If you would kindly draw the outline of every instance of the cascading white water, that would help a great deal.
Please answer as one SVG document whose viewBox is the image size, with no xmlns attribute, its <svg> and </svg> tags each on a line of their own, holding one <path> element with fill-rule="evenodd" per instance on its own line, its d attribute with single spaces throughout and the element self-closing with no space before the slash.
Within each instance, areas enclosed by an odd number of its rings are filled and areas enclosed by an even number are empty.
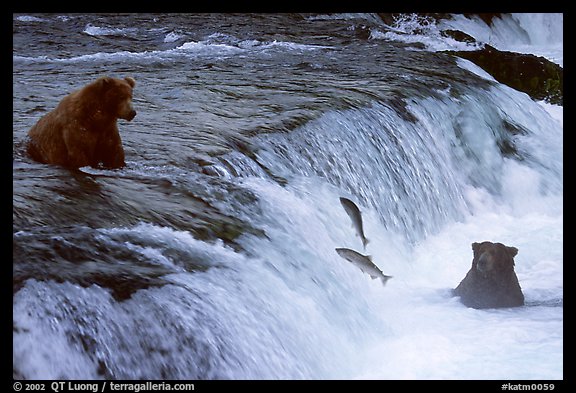
<svg viewBox="0 0 576 393">
<path fill-rule="evenodd" d="M 392 26 L 386 26 L 385 30 L 373 29 L 371 33 L 372 38 L 379 39 L 393 39 L 410 43 L 423 43 L 430 50 L 436 51 L 449 50 L 475 50 L 484 44 L 488 44 L 500 50 L 532 54 L 544 57 L 562 66 L 563 62 L 563 14 L 553 13 L 512 13 L 499 15 L 492 18 L 489 25 L 481 20 L 479 16 L 467 16 L 460 14 L 454 14 L 449 18 L 437 21 L 429 17 L 423 17 L 416 14 L 404 14 L 398 17 Z M 475 39 L 478 43 L 466 43 L 445 36 L 441 31 L 452 30 L 465 32 Z"/>
<path fill-rule="evenodd" d="M 488 92 L 458 99 L 425 99 L 407 106 L 418 122 L 403 122 L 396 117 L 389 123 L 390 111 L 383 107 L 329 114 L 286 136 L 270 135 L 260 158 L 278 173 L 292 176 L 286 189 L 256 189 L 272 206 L 270 228 L 282 227 L 269 232 L 277 260 L 299 261 L 308 274 L 319 265 L 341 264 L 346 273 L 333 278 L 344 288 L 328 291 L 334 299 L 329 313 L 358 321 L 345 335 L 363 333 L 366 352 L 345 355 L 364 365 L 357 377 L 366 378 L 507 378 L 513 375 L 519 378 L 562 377 L 562 359 L 562 308 L 545 309 L 536 305 L 562 303 L 562 148 L 560 123 L 541 106 L 522 94 L 501 86 Z M 466 310 L 449 294 L 470 267 L 472 241 L 499 241 L 521 248 L 516 267 L 528 303 L 535 306 L 516 314 L 513 310 L 487 312 Z M 366 217 L 366 234 L 371 240 L 367 250 L 384 273 L 394 276 L 385 289 L 336 256 L 333 247 L 348 247 L 361 250 L 361 245 L 337 201 L 339 194 L 357 199 Z M 503 123 L 514 124 L 526 133 L 512 138 L 522 159 L 503 156 L 497 145 L 506 135 Z M 402 135 L 412 135 L 401 143 L 393 144 L 388 140 L 391 127 L 402 128 Z M 415 182 L 421 186 L 414 200 L 408 195 L 391 197 Z M 366 299 L 359 309 L 345 307 L 347 296 L 353 293 L 353 297 Z M 552 347 L 551 353 L 537 353 L 541 345 Z M 412 228 L 424 228 L 428 233 L 415 233 Z M 316 305 L 329 301 L 314 297 Z M 399 226 L 391 217 L 405 220 Z M 388 179 L 399 176 L 397 185 Z M 280 272 L 285 264 L 277 262 Z M 301 283 L 296 276 L 291 282 Z"/>
<path fill-rule="evenodd" d="M 465 31 L 477 40 L 491 45 L 501 50 L 523 53 L 529 53 L 544 57 L 562 66 L 563 62 L 563 14 L 547 13 L 512 13 L 493 18 L 489 27 L 478 18 L 467 18 L 461 15 L 455 15 L 453 19 L 441 22 L 441 27 Z"/>
</svg>

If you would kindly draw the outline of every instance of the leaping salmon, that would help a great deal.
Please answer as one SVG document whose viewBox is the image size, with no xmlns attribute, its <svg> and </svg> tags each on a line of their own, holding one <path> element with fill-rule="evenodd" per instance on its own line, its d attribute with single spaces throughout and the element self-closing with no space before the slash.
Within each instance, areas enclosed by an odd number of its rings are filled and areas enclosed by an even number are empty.
<svg viewBox="0 0 576 393">
<path fill-rule="evenodd" d="M 355 265 L 363 272 L 369 275 L 373 279 L 380 278 L 384 286 L 386 283 L 392 276 L 385 275 L 372 261 L 371 256 L 366 256 L 359 253 L 353 250 L 345 248 L 335 248 L 336 252 L 343 258 Z"/>
<path fill-rule="evenodd" d="M 363 229 L 363 223 L 361 213 L 359 209 L 356 204 L 349 199 L 344 197 L 340 197 L 340 201 L 346 212 L 351 219 L 354 227 L 356 230 L 357 234 L 361 239 L 361 240 L 365 250 L 366 246 L 370 241 L 365 237 Z"/>
</svg>

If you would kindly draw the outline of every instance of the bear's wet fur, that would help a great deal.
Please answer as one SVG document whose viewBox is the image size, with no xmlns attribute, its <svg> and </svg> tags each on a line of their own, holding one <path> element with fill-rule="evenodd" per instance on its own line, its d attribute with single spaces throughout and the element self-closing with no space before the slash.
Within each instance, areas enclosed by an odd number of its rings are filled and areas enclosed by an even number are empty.
<svg viewBox="0 0 576 393">
<path fill-rule="evenodd" d="M 468 307 L 478 309 L 495 308 L 516 307 L 524 305 L 524 297 L 514 269 L 514 258 L 518 252 L 517 248 L 507 246 L 501 243 L 494 243 L 486 241 L 480 243 L 472 243 L 473 255 L 472 265 L 465 277 L 454 290 L 454 295 L 460 296 L 460 301 Z"/>
<path fill-rule="evenodd" d="M 63 98 L 55 109 L 43 116 L 30 130 L 28 134 L 27 147 L 28 154 L 36 161 L 48 164 L 58 165 L 70 168 L 79 168 L 85 166 L 111 168 L 119 168 L 125 166 L 124 152 L 117 125 L 117 119 L 132 120 L 137 113 L 132 106 L 132 92 L 136 81 L 130 77 L 122 79 L 104 76 Z"/>
</svg>

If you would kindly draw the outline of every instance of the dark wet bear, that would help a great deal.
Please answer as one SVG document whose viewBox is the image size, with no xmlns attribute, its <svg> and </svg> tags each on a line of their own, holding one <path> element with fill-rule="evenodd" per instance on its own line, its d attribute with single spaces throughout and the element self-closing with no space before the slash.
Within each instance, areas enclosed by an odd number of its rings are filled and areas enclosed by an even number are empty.
<svg viewBox="0 0 576 393">
<path fill-rule="evenodd" d="M 129 76 L 123 79 L 108 77 L 100 77 L 95 81 L 64 97 L 56 108 L 42 117 L 30 130 L 28 134 L 27 149 L 30 156 L 37 161 L 72 168 L 77 168 L 85 166 L 97 167 L 101 165 L 106 168 L 119 168 L 125 165 L 124 152 L 117 125 L 117 119 L 132 120 L 137 113 L 132 106 L 132 91 L 135 85 L 135 80 Z"/>
<path fill-rule="evenodd" d="M 460 297 L 461 302 L 466 306 L 478 309 L 491 308 L 515 307 L 524 305 L 524 297 L 514 270 L 514 258 L 518 252 L 517 248 L 507 246 L 501 243 L 494 243 L 486 241 L 480 243 L 472 243 L 473 255 L 472 265 L 466 276 L 454 290 L 454 294 Z"/>
</svg>

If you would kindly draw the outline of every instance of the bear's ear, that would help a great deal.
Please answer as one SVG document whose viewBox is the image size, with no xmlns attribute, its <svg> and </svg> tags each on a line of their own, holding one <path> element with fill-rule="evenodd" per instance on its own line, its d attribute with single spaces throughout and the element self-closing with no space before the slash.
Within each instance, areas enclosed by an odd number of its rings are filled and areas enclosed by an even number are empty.
<svg viewBox="0 0 576 393">
<path fill-rule="evenodd" d="M 476 242 L 472 243 L 472 248 L 475 254 L 478 251 L 481 244 Z"/>
<path fill-rule="evenodd" d="M 128 83 L 133 89 L 136 83 L 134 78 L 130 77 L 126 77 L 124 78 L 127 83 Z"/>
<path fill-rule="evenodd" d="M 110 85 L 113 81 L 113 78 L 112 78 L 108 76 L 104 76 L 98 78 L 95 83 L 96 84 L 100 87 L 103 88 L 110 86 Z"/>
<path fill-rule="evenodd" d="M 512 247 L 506 246 L 506 249 L 509 254 L 512 258 L 516 256 L 518 253 L 518 249 L 516 247 Z"/>
</svg>

